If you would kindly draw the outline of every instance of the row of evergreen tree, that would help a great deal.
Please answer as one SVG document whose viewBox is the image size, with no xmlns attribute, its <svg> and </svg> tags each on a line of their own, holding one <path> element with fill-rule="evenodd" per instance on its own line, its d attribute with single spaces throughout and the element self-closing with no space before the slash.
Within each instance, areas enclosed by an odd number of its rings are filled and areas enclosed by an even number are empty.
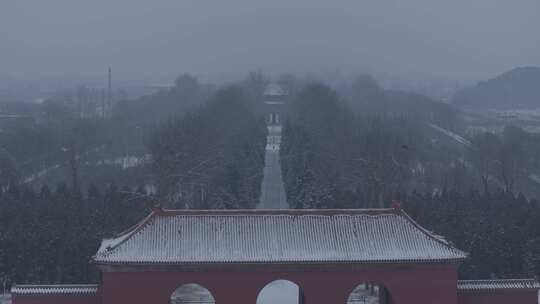
<svg viewBox="0 0 540 304">
<path fill-rule="evenodd" d="M 254 208 L 260 195 L 260 186 L 264 164 L 264 148 L 266 144 L 266 128 L 264 120 L 260 115 L 258 105 L 244 88 L 238 86 L 224 88 L 208 101 L 207 105 L 195 111 L 188 112 L 181 118 L 171 120 L 163 124 L 153 132 L 148 142 L 148 146 L 152 156 L 159 192 L 160 202 L 164 205 L 177 208 L 219 209 Z"/>
<path fill-rule="evenodd" d="M 142 187 L 134 190 L 126 187 L 120 188 L 112 184 L 104 191 L 99 191 L 96 186 L 91 185 L 86 193 L 82 193 L 69 187 L 65 184 L 60 184 L 54 190 L 44 185 L 38 192 L 24 185 L 12 186 L 8 190 L 0 192 L 0 287 L 5 280 L 8 284 L 15 283 L 76 283 L 97 281 L 97 273 L 89 264 L 90 258 L 97 250 L 101 239 L 109 237 L 126 229 L 141 219 L 149 212 L 148 206 L 150 201 Z"/>
<path fill-rule="evenodd" d="M 458 248 L 468 253 L 470 258 L 460 268 L 460 278 L 465 279 L 515 278 L 532 277 L 540 275 L 540 259 L 537 254 L 540 250 L 540 224 L 537 219 L 540 215 L 540 201 L 500 190 L 496 190 L 491 192 L 473 191 L 463 193 L 449 190 L 436 195 L 429 193 L 413 193 L 401 196 L 403 207 L 411 216 L 423 226 L 446 238 Z"/>
<path fill-rule="evenodd" d="M 540 274 L 540 260 L 535 255 L 540 249 L 540 223 L 536 220 L 540 214 L 540 201 L 528 199 L 515 191 L 518 181 L 530 180 L 526 171 L 537 167 L 540 154 L 539 137 L 509 126 L 501 134 L 483 133 L 471 135 L 471 145 L 457 149 L 458 143 L 445 144 L 436 139 L 437 132 L 433 132 L 432 124 L 448 125 L 449 120 L 438 121 L 443 115 L 418 115 L 406 108 L 389 112 L 374 110 L 374 105 L 354 104 L 354 98 L 349 102 L 327 86 L 311 84 L 290 99 L 289 118 L 284 130 L 281 157 L 285 186 L 289 203 L 294 208 L 357 208 L 390 207 L 393 200 L 401 200 L 404 208 L 424 226 L 447 238 L 459 248 L 471 254 L 470 258 L 461 269 L 461 278 L 485 278 Z"/>
</svg>

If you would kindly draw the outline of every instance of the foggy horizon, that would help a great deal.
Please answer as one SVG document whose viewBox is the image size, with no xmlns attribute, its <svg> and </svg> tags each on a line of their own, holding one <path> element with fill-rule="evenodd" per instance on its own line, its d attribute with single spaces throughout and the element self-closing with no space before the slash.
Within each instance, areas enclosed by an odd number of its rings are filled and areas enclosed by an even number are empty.
<svg viewBox="0 0 540 304">
<path fill-rule="evenodd" d="M 1 76 L 27 79 L 70 76 L 91 77 L 105 75 L 107 66 L 112 66 L 117 79 L 135 79 L 160 81 L 185 72 L 215 81 L 240 77 L 249 71 L 258 70 L 274 75 L 286 72 L 298 74 L 364 73 L 414 77 L 426 76 L 468 82 L 486 79 L 519 66 L 540 66 L 540 40 L 535 32 L 540 28 L 540 2 L 532 0 L 522 0 L 513 2 L 480 0 L 473 2 L 462 0 L 447 2 L 413 0 L 406 3 L 395 1 L 297 1 L 290 3 L 285 1 L 257 2 L 238 0 L 220 3 L 162 0 L 152 2 L 127 0 L 82 2 L 58 0 L 44 2 L 36 1 L 4 0 L 0 5 L 0 56 Z"/>
<path fill-rule="evenodd" d="M 273 0 L 267 1 L 241 0 L 215 1 L 193 0 L 0 0 L 0 304 L 100 304 L 123 303 L 213 304 L 217 303 L 296 304 L 342 303 L 347 304 L 434 304 L 505 303 L 540 304 L 540 41 L 540 0 Z"/>
</svg>

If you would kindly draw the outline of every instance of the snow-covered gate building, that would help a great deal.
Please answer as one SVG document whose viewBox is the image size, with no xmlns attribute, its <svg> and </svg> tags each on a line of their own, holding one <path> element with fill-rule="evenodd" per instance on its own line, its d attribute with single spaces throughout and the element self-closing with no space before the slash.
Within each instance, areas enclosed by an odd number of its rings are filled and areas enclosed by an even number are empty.
<svg viewBox="0 0 540 304">
<path fill-rule="evenodd" d="M 155 209 L 149 216 L 135 226 L 114 238 L 105 240 L 91 261 L 101 272 L 100 285 L 15 286 L 12 290 L 14 304 L 40 303 L 45 304 L 165 304 L 171 302 L 171 296 L 179 286 L 194 283 L 206 287 L 217 304 L 255 304 L 260 291 L 270 282 L 283 279 L 296 283 L 302 290 L 301 302 L 311 304 L 347 303 L 350 294 L 360 284 L 383 286 L 387 292 L 383 302 L 395 304 L 489 304 L 507 303 L 536 304 L 539 285 L 537 280 L 457 281 L 457 268 L 467 255 L 441 238 L 422 228 L 400 209 L 346 210 L 220 210 L 200 211 Z"/>
</svg>

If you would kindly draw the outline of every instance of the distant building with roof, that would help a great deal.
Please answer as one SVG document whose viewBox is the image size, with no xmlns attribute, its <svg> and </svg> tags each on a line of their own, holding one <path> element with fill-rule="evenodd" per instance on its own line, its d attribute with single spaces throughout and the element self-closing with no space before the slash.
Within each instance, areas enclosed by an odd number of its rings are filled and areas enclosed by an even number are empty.
<svg viewBox="0 0 540 304">
<path fill-rule="evenodd" d="M 266 88 L 263 93 L 263 97 L 264 107 L 267 123 L 270 126 L 277 125 L 281 125 L 284 120 L 285 114 L 285 100 L 287 96 L 287 92 L 283 88 L 277 84 L 271 83 Z"/>
<path fill-rule="evenodd" d="M 434 234 L 419 225 L 398 207 L 392 209 L 330 210 L 164 210 L 156 208 L 141 222 L 115 237 L 104 240 L 90 262 L 101 271 L 101 279 L 98 285 L 17 285 L 12 288 L 13 304 L 43 303 L 72 304 L 222 303 L 247 304 L 256 303 L 260 292 L 270 283 L 279 280 L 287 280 L 299 286 L 298 303 L 320 304 L 337 303 L 422 304 L 492 304 L 505 303 L 536 304 L 539 285 L 536 280 L 458 281 L 458 267 L 467 257 L 466 253 L 456 248 L 442 237 Z M 179 290 L 190 295 L 178 295 Z"/>
</svg>

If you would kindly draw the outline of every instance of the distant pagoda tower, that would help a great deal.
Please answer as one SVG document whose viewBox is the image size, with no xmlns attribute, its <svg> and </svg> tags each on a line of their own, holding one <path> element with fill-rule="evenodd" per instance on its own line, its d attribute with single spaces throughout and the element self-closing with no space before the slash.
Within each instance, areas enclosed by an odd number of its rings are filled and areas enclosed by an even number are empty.
<svg viewBox="0 0 540 304">
<path fill-rule="evenodd" d="M 281 125 L 283 120 L 285 111 L 284 110 L 285 100 L 288 94 L 282 88 L 282 87 L 274 83 L 270 83 L 266 88 L 263 94 L 264 107 L 267 124 L 270 126 L 276 126 Z"/>
</svg>

